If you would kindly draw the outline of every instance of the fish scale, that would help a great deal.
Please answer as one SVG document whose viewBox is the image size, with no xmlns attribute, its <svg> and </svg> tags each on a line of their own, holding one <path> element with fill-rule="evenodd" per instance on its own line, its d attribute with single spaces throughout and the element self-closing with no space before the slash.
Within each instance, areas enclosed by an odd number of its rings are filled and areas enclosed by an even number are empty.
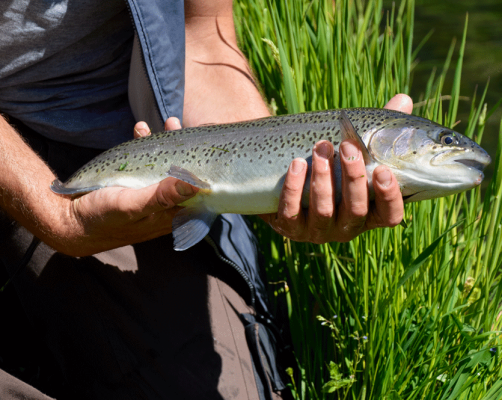
<svg viewBox="0 0 502 400">
<path fill-rule="evenodd" d="M 229 166 L 250 164 L 254 161 L 259 161 L 264 174 L 268 174 L 278 166 L 286 171 L 289 164 L 296 157 L 308 158 L 315 143 L 320 140 L 328 140 L 333 143 L 337 152 L 340 141 L 340 130 L 337 122 L 340 114 L 338 110 L 296 115 L 288 115 L 241 123 L 190 128 L 179 131 L 164 132 L 119 145 L 101 155 L 80 170 L 67 181 L 65 186 L 69 188 L 78 188 L 82 182 L 84 187 L 95 186 L 113 186 L 116 179 L 129 180 L 128 173 L 138 174 L 131 180 L 132 187 L 138 188 L 158 181 L 157 168 L 161 167 L 163 173 L 167 172 L 171 164 L 191 168 L 190 171 L 200 177 L 207 174 L 207 165 L 211 162 L 211 174 L 239 181 L 242 176 L 238 172 L 245 173 L 250 170 L 229 169 Z M 376 109 L 362 113 L 357 109 L 350 109 L 347 114 L 358 132 L 373 124 L 384 121 L 386 117 L 384 110 Z M 201 134 L 208 139 L 201 144 Z M 121 176 L 116 176 L 116 172 L 122 172 Z M 109 183 L 103 184 L 105 179 L 109 179 Z M 290 146 L 289 151 L 285 149 L 286 145 Z"/>
<path fill-rule="evenodd" d="M 197 195 L 182 204 L 185 208 L 174 217 L 173 226 L 176 250 L 188 248 L 203 238 L 218 214 L 225 213 L 255 214 L 276 212 L 285 175 L 292 160 L 299 157 L 311 162 L 312 146 L 321 139 L 333 143 L 336 154 L 342 139 L 351 138 L 358 141 L 367 161 L 370 192 L 372 171 L 380 164 L 389 165 L 401 186 L 405 200 L 412 201 L 437 197 L 465 190 L 482 182 L 482 169 L 490 160 L 486 152 L 474 142 L 460 134 L 426 119 L 390 110 L 361 108 L 357 109 L 331 110 L 273 117 L 238 123 L 205 126 L 161 133 L 123 143 L 103 153 L 81 168 L 65 184 L 55 181 L 51 187 L 56 193 L 73 196 L 106 187 L 117 186 L 140 188 L 156 183 L 169 176 L 183 180 L 201 189 Z M 337 155 L 334 164 L 335 185 L 338 203 L 341 198 L 341 167 Z M 308 178 L 305 183 L 302 204 L 308 206 L 310 182 Z M 458 179 L 458 174 L 462 172 L 469 177 Z M 432 167 L 424 167 L 428 162 Z"/>
</svg>

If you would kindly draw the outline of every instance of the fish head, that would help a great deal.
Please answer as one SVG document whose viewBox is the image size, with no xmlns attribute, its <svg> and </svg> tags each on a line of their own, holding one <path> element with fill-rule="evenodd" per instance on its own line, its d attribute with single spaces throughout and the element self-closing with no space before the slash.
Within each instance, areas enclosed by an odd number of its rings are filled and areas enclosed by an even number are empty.
<svg viewBox="0 0 502 400">
<path fill-rule="evenodd" d="M 453 130 L 424 119 L 412 116 L 405 116 L 400 118 L 386 122 L 366 134 L 364 138 L 369 152 L 378 163 L 389 166 L 399 182 L 405 202 L 410 202 L 446 196 L 472 188 L 480 184 L 484 177 L 483 170 L 492 161 L 487 152 L 471 139 Z"/>
</svg>

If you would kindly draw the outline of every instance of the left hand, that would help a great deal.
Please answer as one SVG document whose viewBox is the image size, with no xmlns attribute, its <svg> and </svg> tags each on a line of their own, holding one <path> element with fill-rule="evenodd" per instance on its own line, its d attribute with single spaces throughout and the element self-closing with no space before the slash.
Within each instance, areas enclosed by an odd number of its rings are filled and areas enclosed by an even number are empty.
<svg viewBox="0 0 502 400">
<path fill-rule="evenodd" d="M 134 138 L 138 138 L 148 136 L 152 133 L 151 132 L 147 123 L 143 121 L 135 123 L 134 130 Z M 171 117 L 165 121 L 164 128 L 167 131 L 181 129 L 181 125 L 179 119 L 175 117 Z"/>
</svg>

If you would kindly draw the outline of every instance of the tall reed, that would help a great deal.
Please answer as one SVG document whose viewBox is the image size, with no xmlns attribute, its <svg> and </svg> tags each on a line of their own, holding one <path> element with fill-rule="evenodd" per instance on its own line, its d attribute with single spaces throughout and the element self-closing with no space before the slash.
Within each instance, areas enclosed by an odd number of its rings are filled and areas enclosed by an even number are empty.
<svg viewBox="0 0 502 400">
<path fill-rule="evenodd" d="M 500 366 L 502 320 L 500 316 L 502 295 L 501 264 L 502 128 L 501 124 L 494 175 L 483 196 L 480 187 L 462 194 L 405 206 L 407 228 L 380 229 L 367 232 L 347 244 L 334 243 L 316 245 L 292 242 L 277 235 L 257 220 L 255 225 L 267 262 L 274 303 L 278 310 L 285 304 L 296 361 L 288 370 L 295 399 L 502 399 L 502 370 Z M 405 0 L 384 10 L 382 0 L 368 1 L 238 0 L 235 5 L 235 15 L 240 43 L 273 110 L 280 114 L 322 109 L 361 106 L 382 107 L 395 93 L 409 93 L 418 47 L 413 46 L 414 0 Z M 460 85 L 468 19 L 459 47 L 453 42 L 443 68 L 432 73 L 414 112 L 450 127 L 455 125 L 460 93 Z M 466 135 L 481 141 L 486 120 L 491 114 L 484 103 L 486 87 L 478 100 L 474 93 Z M 445 101 L 443 84 L 448 68 L 454 61 L 456 65 L 451 97 Z"/>
</svg>

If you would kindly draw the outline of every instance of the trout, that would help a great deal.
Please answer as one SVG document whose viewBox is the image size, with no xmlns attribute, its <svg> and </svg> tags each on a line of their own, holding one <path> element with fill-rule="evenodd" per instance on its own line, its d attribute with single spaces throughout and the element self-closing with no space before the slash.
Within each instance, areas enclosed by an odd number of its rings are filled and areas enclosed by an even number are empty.
<svg viewBox="0 0 502 400">
<path fill-rule="evenodd" d="M 446 196 L 472 188 L 481 183 L 484 177 L 483 170 L 491 161 L 486 151 L 473 141 L 462 134 L 423 118 L 385 109 L 357 108 L 353 109 L 322 111 L 280 116 L 229 124 L 214 125 L 164 132 L 126 142 L 104 152 L 75 172 L 65 183 L 55 179 L 51 186 L 53 192 L 63 195 L 76 196 L 106 187 L 117 186 L 132 188 L 142 188 L 170 177 L 179 179 L 199 188 L 198 194 L 179 205 L 184 206 L 173 218 L 174 246 L 176 250 L 188 249 L 204 238 L 218 215 L 223 213 L 258 214 L 272 213 L 278 210 L 279 198 L 287 170 L 292 160 L 300 156 L 308 161 L 309 169 L 302 196 L 302 206 L 308 208 L 312 146 L 320 140 L 329 140 L 335 147 L 334 180 L 337 205 L 341 200 L 341 168 L 338 151 L 341 141 L 350 138 L 358 141 L 366 166 L 370 194 L 373 193 L 371 178 L 374 169 L 383 163 L 392 170 L 400 186 L 404 201 L 409 202 Z"/>
</svg>

